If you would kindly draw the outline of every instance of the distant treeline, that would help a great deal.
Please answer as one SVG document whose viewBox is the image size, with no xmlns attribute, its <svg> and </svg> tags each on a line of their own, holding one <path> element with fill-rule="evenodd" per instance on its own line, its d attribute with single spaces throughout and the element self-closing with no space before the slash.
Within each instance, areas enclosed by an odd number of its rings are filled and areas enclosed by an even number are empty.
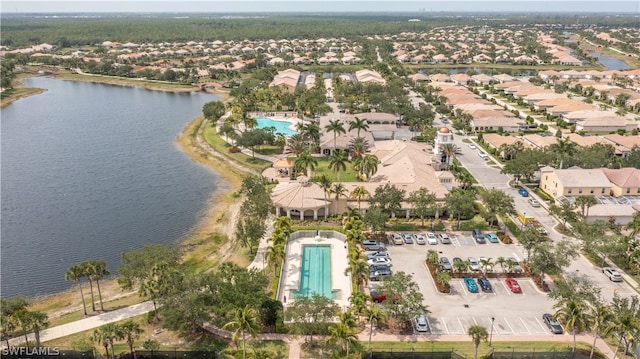
<svg viewBox="0 0 640 359">
<path fill-rule="evenodd" d="M 592 26 L 638 27 L 637 17 L 627 16 L 538 14 L 518 15 L 467 15 L 439 13 L 435 14 L 369 14 L 321 15 L 301 14 L 297 15 L 247 14 L 238 17 L 200 14 L 182 14 L 178 17 L 155 15 L 118 14 L 85 16 L 72 15 L 53 17 L 46 17 L 31 15 L 3 15 L 0 27 L 2 45 L 17 47 L 46 43 L 63 47 L 99 44 L 106 40 L 113 41 L 143 43 L 228 40 L 301 39 L 311 39 L 337 37 L 353 38 L 361 36 L 396 34 L 406 31 L 418 32 L 441 26 L 487 25 L 498 28 L 503 26 L 545 24 L 556 29 L 565 24 L 567 28 L 581 28 Z M 407 21 L 410 19 L 420 19 L 421 21 Z"/>
</svg>

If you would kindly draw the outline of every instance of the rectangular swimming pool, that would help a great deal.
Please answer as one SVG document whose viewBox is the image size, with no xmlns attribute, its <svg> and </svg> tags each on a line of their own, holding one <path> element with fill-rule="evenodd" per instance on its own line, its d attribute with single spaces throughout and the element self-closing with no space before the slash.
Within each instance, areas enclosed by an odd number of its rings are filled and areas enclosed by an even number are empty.
<svg viewBox="0 0 640 359">
<path fill-rule="evenodd" d="M 330 299 L 334 299 L 334 292 L 332 291 L 331 276 L 331 247 L 327 245 L 303 245 L 300 278 L 300 282 L 299 290 L 295 292 L 295 296 L 305 296 L 310 297 L 315 293 Z"/>
</svg>

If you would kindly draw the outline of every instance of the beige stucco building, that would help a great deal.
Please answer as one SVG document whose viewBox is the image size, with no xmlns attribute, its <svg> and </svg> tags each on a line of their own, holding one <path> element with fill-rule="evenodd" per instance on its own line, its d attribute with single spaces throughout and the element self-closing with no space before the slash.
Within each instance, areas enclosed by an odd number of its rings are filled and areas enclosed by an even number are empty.
<svg viewBox="0 0 640 359">
<path fill-rule="evenodd" d="M 540 188 L 553 197 L 557 199 L 563 196 L 568 197 L 575 197 L 583 195 L 592 195 L 596 196 L 609 195 L 612 188 L 610 181 L 604 174 L 600 168 L 594 169 L 583 169 L 574 167 L 567 169 L 557 169 L 547 166 L 540 169 L 541 173 Z"/>
</svg>

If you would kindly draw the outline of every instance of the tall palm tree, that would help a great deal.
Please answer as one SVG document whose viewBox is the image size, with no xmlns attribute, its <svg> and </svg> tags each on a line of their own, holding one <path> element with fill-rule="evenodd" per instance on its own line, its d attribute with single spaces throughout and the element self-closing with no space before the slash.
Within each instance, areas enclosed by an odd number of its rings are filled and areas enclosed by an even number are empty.
<svg viewBox="0 0 640 359">
<path fill-rule="evenodd" d="M 573 336 L 573 352 L 576 352 L 576 333 L 591 326 L 588 314 L 588 308 L 585 302 L 581 300 L 566 299 L 560 301 L 554 306 L 557 310 L 553 317 L 555 319 L 564 323 L 565 329 L 567 331 L 571 331 Z"/>
<path fill-rule="evenodd" d="M 361 200 L 369 198 L 370 194 L 364 186 L 356 186 L 358 187 L 354 188 L 350 194 L 350 197 L 356 199 L 358 204 L 358 210 L 360 213 L 361 209 Z"/>
<path fill-rule="evenodd" d="M 496 259 L 495 264 L 500 266 L 503 273 L 505 272 L 505 267 L 509 267 L 508 266 L 510 262 L 505 257 L 501 256 Z"/>
<path fill-rule="evenodd" d="M 371 352 L 371 346 L 372 334 L 374 325 L 383 322 L 387 319 L 387 314 L 381 307 L 376 305 L 372 305 L 366 312 L 367 321 L 369 322 L 370 326 L 370 330 L 368 344 L 368 351 Z"/>
<path fill-rule="evenodd" d="M 104 330 L 104 327 L 100 327 L 96 329 L 95 329 L 92 336 L 92 340 L 102 345 L 105 349 L 106 354 L 106 358 L 108 358 L 110 353 L 109 352 L 109 337 L 108 333 Z"/>
<path fill-rule="evenodd" d="M 328 208 L 328 203 L 327 198 L 333 184 L 332 180 L 326 175 L 322 174 L 316 181 L 323 191 L 325 204 L 324 213 L 324 217 L 325 221 L 327 220 Z"/>
<path fill-rule="evenodd" d="M 583 196 L 578 196 L 575 201 L 576 206 L 581 208 L 583 219 L 587 220 L 588 216 L 588 212 L 590 207 L 594 206 L 597 202 L 596 198 L 592 195 L 581 195 Z"/>
<path fill-rule="evenodd" d="M 357 131 L 357 137 L 360 138 L 360 131 L 363 130 L 368 130 L 369 126 L 366 120 L 367 119 L 361 119 L 355 116 L 354 121 L 349 122 L 349 131 L 356 129 Z"/>
<path fill-rule="evenodd" d="M 571 141 L 567 138 L 564 138 L 549 146 L 548 149 L 551 153 L 555 154 L 556 158 L 558 162 L 558 169 L 562 169 L 563 167 L 564 160 L 575 152 L 577 144 Z"/>
<path fill-rule="evenodd" d="M 104 311 L 103 302 L 101 295 L 100 280 L 104 279 L 104 277 L 110 274 L 110 271 L 107 269 L 105 261 L 92 261 L 91 265 L 93 269 L 92 274 L 93 280 L 95 280 L 97 286 L 100 304 L 101 311 Z"/>
<path fill-rule="evenodd" d="M 488 271 L 492 270 L 494 264 L 491 259 L 492 258 L 482 258 L 480 261 L 481 269 L 482 267 L 482 271 L 486 276 L 486 274 Z"/>
<path fill-rule="evenodd" d="M 274 276 L 277 275 L 277 265 L 283 262 L 286 256 L 284 245 L 277 245 L 268 246 L 265 255 L 267 262 L 271 265 L 273 265 L 273 272 Z"/>
<path fill-rule="evenodd" d="M 83 276 L 87 278 L 89 282 L 90 286 L 91 299 L 92 311 L 94 312 L 96 311 L 93 287 L 93 279 L 94 269 L 92 263 L 92 261 L 86 261 L 79 264 L 82 269 Z"/>
<path fill-rule="evenodd" d="M 349 266 L 345 270 L 345 275 L 352 274 L 353 282 L 357 285 L 361 285 L 365 286 L 368 280 L 370 271 L 369 266 L 367 262 L 362 260 L 349 260 Z"/>
<path fill-rule="evenodd" d="M 259 319 L 256 310 L 247 305 L 243 308 L 236 308 L 233 319 L 222 327 L 225 331 L 230 329 L 235 330 L 232 336 L 232 340 L 236 342 L 240 336 L 242 339 L 243 355 L 243 359 L 246 359 L 246 332 L 254 338 L 257 336 L 257 331 L 259 328 Z"/>
<path fill-rule="evenodd" d="M 119 326 L 120 328 L 120 334 L 127 343 L 128 344 L 131 356 L 135 359 L 135 353 L 133 349 L 134 341 L 139 338 L 142 333 L 144 332 L 139 323 L 135 322 L 132 320 L 128 320 Z"/>
<path fill-rule="evenodd" d="M 115 357 L 115 349 L 114 344 L 116 340 L 122 339 L 122 337 L 119 325 L 115 323 L 109 323 L 102 326 L 100 329 L 104 331 L 104 335 L 107 337 L 110 347 L 111 345 L 111 355 L 112 359 L 116 358 Z"/>
<path fill-rule="evenodd" d="M 347 191 L 343 184 L 341 183 L 335 183 L 331 189 L 331 193 L 335 194 L 335 201 L 336 199 L 335 206 L 335 212 L 337 215 L 338 211 L 338 202 L 340 198 L 340 197 L 344 197 Z"/>
<path fill-rule="evenodd" d="M 44 329 L 46 329 L 49 325 L 48 317 L 46 313 L 38 311 L 33 312 L 29 312 L 29 321 L 28 319 L 30 330 L 34 332 L 36 347 L 39 348 L 40 346 L 40 332 Z"/>
<path fill-rule="evenodd" d="M 480 343 L 482 340 L 486 341 L 488 337 L 488 333 L 486 328 L 482 326 L 478 325 L 472 325 L 468 330 L 468 335 L 471 336 L 472 340 L 474 344 L 475 351 L 474 354 L 474 359 L 477 359 L 478 350 Z"/>
<path fill-rule="evenodd" d="M 377 156 L 370 154 L 366 154 L 361 157 L 357 157 L 354 161 L 354 168 L 360 176 L 365 176 L 368 178 L 377 172 L 377 168 L 379 160 Z"/>
<path fill-rule="evenodd" d="M 86 304 L 83 292 L 81 280 L 84 275 L 82 269 L 79 265 L 73 265 L 67 269 L 67 271 L 65 274 L 65 280 L 70 280 L 76 282 L 78 285 L 80 290 L 83 307 L 85 317 L 87 315 L 87 311 Z"/>
<path fill-rule="evenodd" d="M 429 249 L 427 253 L 427 262 L 433 266 L 437 266 L 439 262 L 439 259 L 438 252 L 432 249 Z"/>
<path fill-rule="evenodd" d="M 329 164 L 329 168 L 337 172 L 337 181 L 340 182 L 340 172 L 346 170 L 346 163 L 348 162 L 346 152 L 342 150 L 334 150 L 329 159 L 330 160 Z"/>
<path fill-rule="evenodd" d="M 274 229 L 278 229 L 282 230 L 284 234 L 288 236 L 291 232 L 291 228 L 292 224 L 291 218 L 285 216 L 281 216 L 274 219 Z"/>
<path fill-rule="evenodd" d="M 457 153 L 459 149 L 457 145 L 449 143 L 442 145 L 441 148 L 447 159 L 447 167 L 451 165 L 451 160 L 454 158 Z"/>
<path fill-rule="evenodd" d="M 597 304 L 590 312 L 592 327 L 594 338 L 589 358 L 593 358 L 594 351 L 596 346 L 596 342 L 600 334 L 607 335 L 611 332 L 613 328 L 614 316 L 612 312 L 610 307 L 602 304 Z"/>
<path fill-rule="evenodd" d="M 304 137 L 300 134 L 294 134 L 288 138 L 288 146 L 291 151 L 292 154 L 297 157 L 298 156 L 305 151 L 305 142 Z"/>
<path fill-rule="evenodd" d="M 365 293 L 359 290 L 357 290 L 352 292 L 352 294 L 349 298 L 349 301 L 355 313 L 359 315 L 363 313 L 367 310 L 367 302 L 370 301 L 371 297 Z"/>
<path fill-rule="evenodd" d="M 318 161 L 312 156 L 308 150 L 300 154 L 294 161 L 295 167 L 300 170 L 300 169 L 304 170 L 305 176 L 308 176 L 308 169 L 314 170 L 318 164 Z"/>
<path fill-rule="evenodd" d="M 341 120 L 330 120 L 328 125 L 326 125 L 324 129 L 327 133 L 329 132 L 333 132 L 334 142 L 334 151 L 336 150 L 337 140 L 337 135 L 340 134 L 344 134 L 347 132 L 346 131 Z"/>
</svg>

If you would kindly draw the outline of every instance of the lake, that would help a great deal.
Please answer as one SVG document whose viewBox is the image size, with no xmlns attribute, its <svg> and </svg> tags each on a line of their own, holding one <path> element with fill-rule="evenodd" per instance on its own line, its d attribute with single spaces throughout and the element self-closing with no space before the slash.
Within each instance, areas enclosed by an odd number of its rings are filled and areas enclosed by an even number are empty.
<svg viewBox="0 0 640 359">
<path fill-rule="evenodd" d="M 68 288 L 73 284 L 63 279 L 68 266 L 87 260 L 105 260 L 111 273 L 117 272 L 119 253 L 151 243 L 176 243 L 190 234 L 202 218 L 213 193 L 220 187 L 218 174 L 194 162 L 179 149 L 174 141 L 186 124 L 202 113 L 202 107 L 206 102 L 218 100 L 217 96 L 201 93 L 178 93 L 151 91 L 139 88 L 57 80 L 45 77 L 25 79 L 26 86 L 46 88 L 44 93 L 17 101 L 1 110 L 1 241 L 0 245 L 1 271 L 0 291 L 3 299 L 17 294 L 32 296 L 57 292 Z"/>
<path fill-rule="evenodd" d="M 591 56 L 596 57 L 599 62 L 609 70 L 628 70 L 629 66 L 623 61 L 612 57 L 605 56 L 599 53 L 593 52 L 592 51 Z"/>
</svg>

